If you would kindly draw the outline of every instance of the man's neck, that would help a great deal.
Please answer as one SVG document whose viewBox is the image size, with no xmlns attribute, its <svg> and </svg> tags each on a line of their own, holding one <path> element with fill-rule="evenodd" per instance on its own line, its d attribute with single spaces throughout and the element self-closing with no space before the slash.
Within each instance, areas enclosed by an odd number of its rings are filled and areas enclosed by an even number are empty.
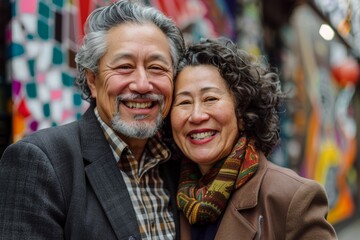
<svg viewBox="0 0 360 240">
<path fill-rule="evenodd" d="M 146 142 L 147 144 L 148 139 L 139 139 L 127 137 L 125 137 L 122 135 L 118 136 L 126 143 L 133 154 L 135 158 L 138 162 L 140 161 L 145 148 Z"/>
</svg>

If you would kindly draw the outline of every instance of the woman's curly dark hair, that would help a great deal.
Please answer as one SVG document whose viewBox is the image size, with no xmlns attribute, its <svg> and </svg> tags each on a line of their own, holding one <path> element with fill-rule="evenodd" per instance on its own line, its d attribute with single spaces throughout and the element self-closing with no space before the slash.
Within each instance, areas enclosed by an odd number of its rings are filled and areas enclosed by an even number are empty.
<svg viewBox="0 0 360 240">
<path fill-rule="evenodd" d="M 259 62 L 260 58 L 255 57 L 238 48 L 238 46 L 229 39 L 223 37 L 213 40 L 207 39 L 191 45 L 187 49 L 180 61 L 177 70 L 177 74 L 183 69 L 188 66 L 192 66 L 208 64 L 212 65 L 218 68 L 220 74 L 227 84 L 236 99 L 236 112 L 238 120 L 243 123 L 244 131 L 247 135 L 255 137 L 257 148 L 266 155 L 270 154 L 279 141 L 279 117 L 278 113 L 279 105 L 284 96 L 281 90 L 279 77 L 275 70 L 272 70 L 266 62 Z"/>
</svg>

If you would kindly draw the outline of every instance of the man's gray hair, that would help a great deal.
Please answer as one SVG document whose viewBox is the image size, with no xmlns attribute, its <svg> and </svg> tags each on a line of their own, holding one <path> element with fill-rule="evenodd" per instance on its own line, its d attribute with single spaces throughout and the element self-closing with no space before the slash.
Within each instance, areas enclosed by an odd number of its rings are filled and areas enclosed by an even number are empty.
<svg viewBox="0 0 360 240">
<path fill-rule="evenodd" d="M 75 61 L 77 65 L 78 75 L 75 81 L 75 85 L 82 91 L 82 98 L 88 101 L 92 101 L 91 92 L 86 80 L 86 71 L 87 69 L 96 74 L 98 73 L 98 66 L 100 58 L 104 55 L 107 49 L 107 43 L 106 39 L 107 33 L 111 28 L 123 23 L 131 23 L 142 24 L 151 23 L 156 25 L 167 37 L 170 47 L 170 54 L 173 62 L 174 74 L 181 54 L 185 47 L 184 40 L 181 31 L 171 19 L 167 17 L 160 11 L 153 7 L 144 5 L 140 2 L 128 0 L 119 0 L 119 1 L 108 6 L 97 8 L 88 16 L 85 26 L 85 35 L 83 39 L 82 45 L 76 54 Z"/>
</svg>

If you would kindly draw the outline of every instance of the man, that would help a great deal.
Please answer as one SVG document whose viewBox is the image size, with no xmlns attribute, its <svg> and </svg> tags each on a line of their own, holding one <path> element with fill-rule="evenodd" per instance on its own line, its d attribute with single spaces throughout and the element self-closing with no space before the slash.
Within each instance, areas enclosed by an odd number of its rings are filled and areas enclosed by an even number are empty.
<svg viewBox="0 0 360 240">
<path fill-rule="evenodd" d="M 171 105 L 173 77 L 178 59 L 184 48 L 184 42 L 181 33 L 172 21 L 153 8 L 123 0 L 109 6 L 97 9 L 88 18 L 83 43 L 76 57 L 79 73 L 76 84 L 82 91 L 84 99 L 90 101 L 90 107 L 79 121 L 62 126 L 39 131 L 8 147 L 0 162 L 0 239 L 170 239 L 179 238 L 178 219 L 174 195 L 177 187 L 177 175 L 178 168 L 175 162 L 167 161 L 171 153 L 161 140 L 158 130 Z"/>
</svg>

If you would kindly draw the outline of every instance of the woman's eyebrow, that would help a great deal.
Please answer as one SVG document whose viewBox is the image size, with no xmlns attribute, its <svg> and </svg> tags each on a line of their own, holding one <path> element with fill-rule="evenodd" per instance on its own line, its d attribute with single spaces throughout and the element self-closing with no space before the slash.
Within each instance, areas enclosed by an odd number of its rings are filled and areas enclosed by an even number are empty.
<svg viewBox="0 0 360 240">
<path fill-rule="evenodd" d="M 205 88 L 201 88 L 200 91 L 202 93 L 210 91 L 220 92 L 221 90 L 217 87 L 203 87 Z M 187 96 L 191 95 L 191 92 L 186 90 L 178 92 L 174 95 L 176 96 L 181 95 Z"/>
</svg>

